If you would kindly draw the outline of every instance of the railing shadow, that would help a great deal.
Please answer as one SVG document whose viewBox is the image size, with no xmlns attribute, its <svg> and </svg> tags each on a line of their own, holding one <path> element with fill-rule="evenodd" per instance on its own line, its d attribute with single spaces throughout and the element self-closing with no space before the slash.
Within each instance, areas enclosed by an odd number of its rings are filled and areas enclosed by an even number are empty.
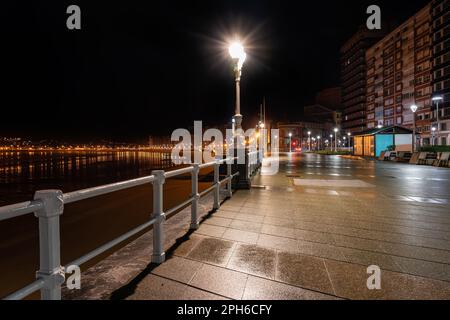
<svg viewBox="0 0 450 320">
<path fill-rule="evenodd" d="M 120 288 L 115 290 L 110 296 L 109 300 L 124 300 L 128 297 L 135 293 L 135 291 L 138 285 L 157 268 L 160 264 L 153 263 L 149 263 L 146 268 L 141 271 L 141 272 L 125 285 Z M 197 230 L 188 230 L 183 236 L 176 239 L 174 244 L 166 251 L 166 261 L 173 257 L 175 252 L 182 244 L 190 239 L 190 236 Z M 212 209 L 200 219 L 199 224 L 200 225 L 212 217 L 215 212 L 217 212 L 217 209 Z M 229 200 L 229 198 L 225 198 L 221 203 L 222 204 Z"/>
</svg>

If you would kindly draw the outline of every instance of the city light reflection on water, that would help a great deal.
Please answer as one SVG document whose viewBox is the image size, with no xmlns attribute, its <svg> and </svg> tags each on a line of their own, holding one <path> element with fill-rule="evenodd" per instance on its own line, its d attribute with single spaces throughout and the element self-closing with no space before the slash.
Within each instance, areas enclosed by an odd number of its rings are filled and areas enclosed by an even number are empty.
<svg viewBox="0 0 450 320">
<path fill-rule="evenodd" d="M 170 159 L 170 154 L 158 152 L 142 151 L 24 151 L 9 152 L 0 152 L 0 205 L 31 199 L 36 189 L 57 188 L 66 192 L 108 183 L 130 179 L 150 174 L 153 169 L 168 168 L 174 166 Z"/>
</svg>

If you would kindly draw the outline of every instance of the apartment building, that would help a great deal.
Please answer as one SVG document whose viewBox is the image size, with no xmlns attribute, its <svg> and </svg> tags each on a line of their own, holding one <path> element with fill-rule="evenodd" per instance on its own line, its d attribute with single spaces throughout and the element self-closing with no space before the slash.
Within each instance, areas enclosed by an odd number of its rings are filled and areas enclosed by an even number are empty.
<svg viewBox="0 0 450 320">
<path fill-rule="evenodd" d="M 433 102 L 433 113 L 432 117 L 433 125 L 436 129 L 434 143 L 441 145 L 450 145 L 450 12 L 449 7 L 450 0 L 434 0 L 431 4 L 432 28 L 432 48 L 433 56 L 432 79 L 432 85 L 434 101 Z"/>
<path fill-rule="evenodd" d="M 382 30 L 368 30 L 366 26 L 361 26 L 357 32 L 341 47 L 341 89 L 343 113 L 342 114 L 342 129 L 346 132 L 357 132 L 365 130 L 366 114 L 366 110 L 365 106 L 366 100 L 366 50 L 372 45 L 384 36 L 389 26 L 385 25 Z"/>
<path fill-rule="evenodd" d="M 387 126 L 398 125 L 412 128 L 414 120 L 410 106 L 415 104 L 418 108 L 416 114 L 416 127 L 420 135 L 420 141 L 423 146 L 431 144 L 432 126 L 432 37 L 432 29 L 431 4 L 429 4 L 367 50 L 365 57 L 367 63 L 366 84 L 366 125 L 368 129 Z"/>
</svg>

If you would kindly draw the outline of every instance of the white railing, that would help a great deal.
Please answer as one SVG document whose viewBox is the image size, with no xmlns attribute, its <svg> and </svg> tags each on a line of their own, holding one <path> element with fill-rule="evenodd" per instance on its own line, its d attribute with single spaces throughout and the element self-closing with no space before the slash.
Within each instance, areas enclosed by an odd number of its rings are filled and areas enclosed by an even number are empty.
<svg viewBox="0 0 450 320">
<path fill-rule="evenodd" d="M 229 158 L 205 164 L 194 164 L 188 167 L 172 171 L 154 170 L 150 176 L 77 191 L 63 194 L 61 190 L 49 190 L 37 191 L 32 201 L 0 207 L 0 221 L 33 213 L 39 220 L 40 268 L 37 272 L 36 281 L 6 297 L 5 300 L 20 300 L 40 289 L 42 300 L 61 300 L 61 286 L 65 280 L 65 270 L 70 266 L 79 266 L 128 239 L 149 227 L 153 225 L 153 247 L 152 262 L 159 264 L 165 261 L 164 242 L 164 225 L 165 217 L 191 204 L 191 222 L 190 229 L 197 229 L 199 225 L 198 210 L 199 199 L 213 190 L 213 209 L 219 209 L 220 204 L 219 199 L 221 185 L 227 182 L 227 196 L 232 197 L 232 180 L 239 172 L 232 174 L 232 162 L 238 158 Z M 148 183 L 153 183 L 153 214 L 149 221 L 92 251 L 70 263 L 65 266 L 61 266 L 60 255 L 60 218 L 64 210 L 64 205 L 105 194 L 142 185 Z M 163 207 L 163 186 L 166 179 L 191 173 L 192 192 L 191 197 L 187 200 L 173 208 L 164 212 Z M 212 186 L 200 193 L 198 189 L 198 177 L 200 169 L 214 167 L 214 182 Z M 220 180 L 220 164 L 227 164 L 226 179 Z"/>
</svg>

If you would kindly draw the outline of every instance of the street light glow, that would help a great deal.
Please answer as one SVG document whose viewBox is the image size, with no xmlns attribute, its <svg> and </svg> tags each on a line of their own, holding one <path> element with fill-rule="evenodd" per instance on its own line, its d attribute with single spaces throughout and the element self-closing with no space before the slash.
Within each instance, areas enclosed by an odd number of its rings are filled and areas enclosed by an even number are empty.
<svg viewBox="0 0 450 320">
<path fill-rule="evenodd" d="M 416 112 L 418 108 L 416 104 L 415 106 L 414 104 L 410 106 L 411 111 L 414 113 Z"/>
<path fill-rule="evenodd" d="M 289 137 L 292 137 L 292 133 L 289 133 Z"/>
<path fill-rule="evenodd" d="M 334 132 L 337 133 L 338 132 L 338 128 L 334 128 Z"/>
<path fill-rule="evenodd" d="M 246 54 L 244 48 L 240 42 L 236 41 L 237 42 L 233 42 L 229 47 L 229 53 L 232 59 L 234 59 L 238 60 L 238 68 L 241 69 L 246 59 Z"/>
<path fill-rule="evenodd" d="M 441 96 L 434 96 L 433 98 L 432 96 L 432 101 L 442 101 L 443 99 L 443 97 Z"/>
</svg>

